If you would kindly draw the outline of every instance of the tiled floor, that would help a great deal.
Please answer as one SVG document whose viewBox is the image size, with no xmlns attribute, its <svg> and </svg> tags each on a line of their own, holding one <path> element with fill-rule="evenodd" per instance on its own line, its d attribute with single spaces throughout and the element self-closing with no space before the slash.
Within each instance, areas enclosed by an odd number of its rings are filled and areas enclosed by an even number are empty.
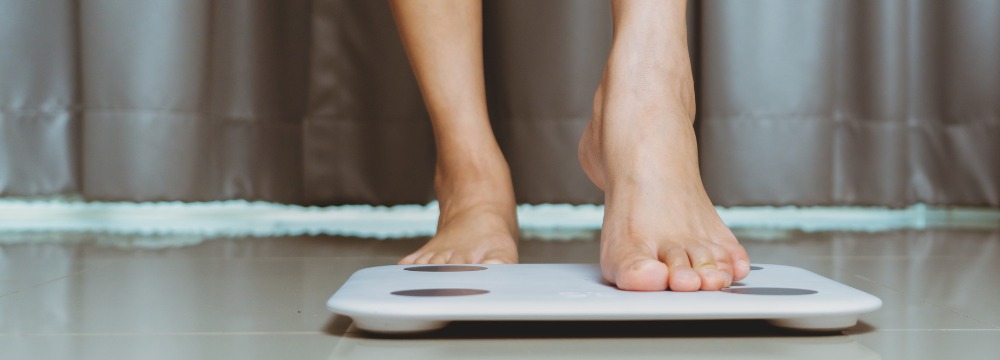
<svg viewBox="0 0 1000 360">
<path fill-rule="evenodd" d="M 0 234 L 0 359 L 425 359 L 610 358 L 903 359 L 996 358 L 1000 344 L 1000 231 L 913 230 L 882 233 L 809 233 L 741 230 L 738 234 L 755 262 L 786 264 L 802 267 L 879 296 L 885 302 L 882 310 L 863 316 L 860 324 L 839 334 L 818 336 L 784 332 L 756 322 L 558 323 L 458 323 L 443 331 L 418 338 L 376 338 L 354 330 L 347 319 L 330 315 L 323 303 L 356 269 L 390 263 L 418 247 L 424 239 L 390 240 L 320 237 L 225 239 L 170 238 L 59 234 Z M 522 261 L 528 263 L 597 262 L 598 234 L 583 232 L 583 239 L 552 241 L 522 238 Z"/>
</svg>

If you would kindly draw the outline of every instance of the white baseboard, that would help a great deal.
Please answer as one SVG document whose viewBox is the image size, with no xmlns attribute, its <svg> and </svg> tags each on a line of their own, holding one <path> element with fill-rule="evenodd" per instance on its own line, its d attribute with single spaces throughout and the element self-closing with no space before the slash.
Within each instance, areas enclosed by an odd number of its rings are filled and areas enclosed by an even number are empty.
<svg viewBox="0 0 1000 360">
<path fill-rule="evenodd" d="M 260 202 L 230 201 L 195 203 L 164 202 L 152 203 L 88 202 L 59 200 L 0 200 L 0 232 L 93 232 L 140 235 L 223 236 L 282 236 L 323 234 L 380 238 L 395 238 L 433 235 L 438 213 L 437 203 L 386 207 L 359 205 L 308 207 Z M 954 228 L 991 229 L 1000 228 L 1000 210 L 987 208 L 939 208 L 918 204 L 902 209 L 867 207 L 738 207 L 717 209 L 724 221 L 732 228 L 763 228 L 811 231 L 843 230 L 852 231 L 879 231 L 897 229 Z M 519 206 L 518 215 L 522 231 L 546 233 L 552 230 L 600 230 L 604 206 L 589 205 L 545 204 Z"/>
</svg>

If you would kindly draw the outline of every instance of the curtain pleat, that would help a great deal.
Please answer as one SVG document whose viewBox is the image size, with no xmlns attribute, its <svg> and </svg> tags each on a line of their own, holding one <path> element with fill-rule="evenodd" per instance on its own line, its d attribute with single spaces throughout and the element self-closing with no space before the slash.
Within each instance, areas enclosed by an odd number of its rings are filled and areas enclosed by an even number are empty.
<svg viewBox="0 0 1000 360">
<path fill-rule="evenodd" d="M 700 26 L 700 144 L 705 181 L 713 198 L 732 205 L 865 205 L 902 206 L 918 202 L 945 205 L 1000 206 L 1000 63 L 1000 3 L 989 1 L 774 1 L 704 1 Z"/>
<path fill-rule="evenodd" d="M 82 195 L 85 199 L 127 201 L 248 199 L 312 205 L 424 203 L 433 199 L 434 144 L 429 121 L 385 1 L 319 0 L 256 1 L 122 0 L 0 0 L 0 196 Z M 712 199 L 719 205 L 860 205 L 901 206 L 919 202 L 940 205 L 1000 207 L 1000 2 L 985 0 L 809 0 L 706 0 L 691 3 L 689 24 L 699 106 L 697 123 L 703 177 Z M 577 166 L 576 143 L 590 117 L 592 99 L 610 46 L 611 22 L 607 1 L 486 0 L 484 8 L 484 46 L 489 110 L 495 132 L 511 167 L 518 201 L 530 203 L 600 203 L 604 198 Z"/>
</svg>

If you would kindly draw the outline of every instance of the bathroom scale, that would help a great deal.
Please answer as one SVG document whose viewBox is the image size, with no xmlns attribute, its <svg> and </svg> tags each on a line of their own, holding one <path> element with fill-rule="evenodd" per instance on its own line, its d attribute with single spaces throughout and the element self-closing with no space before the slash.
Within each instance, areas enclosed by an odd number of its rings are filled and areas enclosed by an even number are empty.
<svg viewBox="0 0 1000 360">
<path fill-rule="evenodd" d="M 670 291 L 642 292 L 620 290 L 604 280 L 598 264 L 504 264 L 500 265 L 399 265 L 372 267 L 355 272 L 327 302 L 329 311 L 352 318 L 357 329 L 376 333 L 415 333 L 439 329 L 454 321 L 606 321 L 763 319 L 778 327 L 817 331 L 834 331 L 855 325 L 860 314 L 878 310 L 883 302 L 877 297 L 800 268 L 780 265 L 754 264 L 746 278 L 721 291 L 675 292 Z"/>
</svg>

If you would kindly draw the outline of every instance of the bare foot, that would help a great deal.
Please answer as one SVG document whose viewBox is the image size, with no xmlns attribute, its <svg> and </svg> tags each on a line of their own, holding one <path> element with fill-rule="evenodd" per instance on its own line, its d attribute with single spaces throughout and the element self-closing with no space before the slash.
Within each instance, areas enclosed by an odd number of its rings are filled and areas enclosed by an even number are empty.
<svg viewBox="0 0 1000 360">
<path fill-rule="evenodd" d="M 436 235 L 424 246 L 400 260 L 399 264 L 509 264 L 518 263 L 516 207 L 508 166 L 497 148 L 484 151 L 476 151 L 482 158 L 470 161 L 439 158 L 436 174 L 435 185 L 440 207 L 440 213 Z M 452 152 L 468 158 L 470 153 Z"/>
<path fill-rule="evenodd" d="M 696 140 L 693 128 L 694 102 L 690 72 L 664 72 L 654 66 L 637 71 L 642 64 L 628 64 L 628 72 L 616 66 L 613 52 L 605 77 L 595 96 L 593 117 L 581 139 L 578 151 L 582 167 L 594 183 L 605 192 L 605 213 L 601 241 L 601 266 L 604 277 L 622 290 L 651 291 L 669 290 L 680 291 L 719 290 L 746 276 L 749 271 L 749 257 L 730 230 L 721 220 L 706 193 L 699 175 Z"/>
</svg>

